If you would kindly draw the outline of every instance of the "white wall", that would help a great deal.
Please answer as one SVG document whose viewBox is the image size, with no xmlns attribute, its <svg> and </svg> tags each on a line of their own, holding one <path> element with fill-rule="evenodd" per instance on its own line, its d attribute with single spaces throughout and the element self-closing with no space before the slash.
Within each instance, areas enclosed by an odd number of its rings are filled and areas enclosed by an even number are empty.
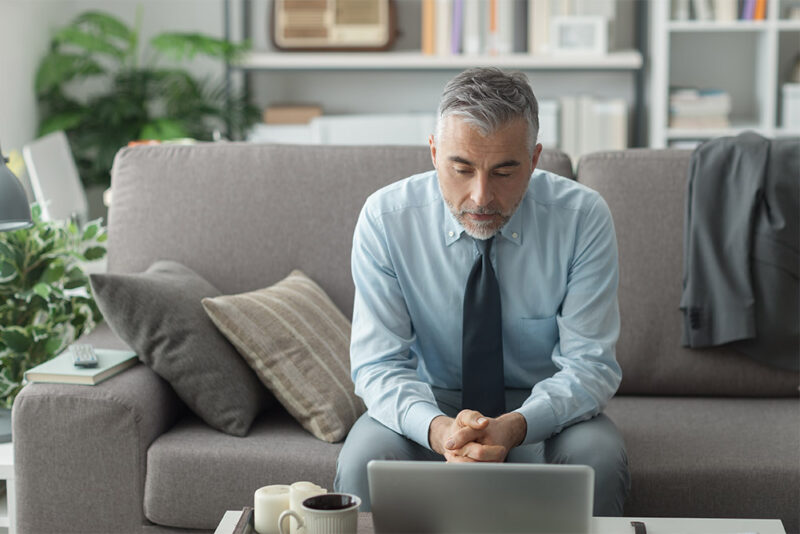
<svg viewBox="0 0 800 534">
<path fill-rule="evenodd" d="M 0 145 L 5 153 L 13 149 L 21 150 L 23 145 L 36 138 L 38 119 L 34 89 L 35 74 L 39 61 L 47 52 L 51 35 L 59 28 L 84 11 L 97 10 L 106 12 L 133 26 L 138 5 L 142 10 L 142 28 L 141 41 L 144 45 L 152 36 L 165 31 L 196 32 L 219 37 L 224 35 L 223 0 L 0 0 Z M 200 76 L 222 76 L 225 68 L 220 63 L 204 58 L 199 58 L 190 65 L 190 71 Z"/>
</svg>

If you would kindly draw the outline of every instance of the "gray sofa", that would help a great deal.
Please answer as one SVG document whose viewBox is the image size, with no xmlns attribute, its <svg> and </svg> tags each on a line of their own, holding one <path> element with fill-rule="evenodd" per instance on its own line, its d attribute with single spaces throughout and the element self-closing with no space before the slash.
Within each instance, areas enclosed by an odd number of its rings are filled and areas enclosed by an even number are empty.
<svg viewBox="0 0 800 534">
<path fill-rule="evenodd" d="M 630 150 L 585 156 L 578 165 L 577 180 L 602 193 L 613 213 L 619 242 L 622 331 L 616 352 L 624 373 L 621 388 L 606 410 L 625 435 L 632 475 L 632 492 L 626 504 L 626 515 L 781 518 L 788 532 L 800 532 L 800 406 L 797 374 L 764 367 L 726 348 L 690 352 L 680 346 L 680 311 L 683 201 L 690 151 Z M 18 527 L 21 534 L 58 532 L 117 533 L 212 531 L 225 511 L 251 504 L 254 489 L 264 485 L 309 479 L 331 489 L 340 445 L 317 441 L 279 407 L 261 414 L 246 437 L 234 437 L 212 430 L 187 410 L 168 384 L 142 364 L 93 387 L 45 384 L 26 385 L 13 406 L 13 424 Z M 113 205 L 109 213 L 108 271 L 141 272 L 158 259 L 174 259 L 189 266 L 227 294 L 269 286 L 298 267 L 318 282 L 347 316 L 351 313 L 353 293 L 349 264 L 351 238 L 357 214 L 369 193 L 397 179 L 431 168 L 428 150 L 422 147 L 315 147 L 230 144 L 125 148 L 118 154 L 113 171 Z M 540 166 L 570 176 L 571 162 L 559 152 L 544 152 Z M 100 347 L 125 346 L 102 324 L 87 339 Z"/>
</svg>

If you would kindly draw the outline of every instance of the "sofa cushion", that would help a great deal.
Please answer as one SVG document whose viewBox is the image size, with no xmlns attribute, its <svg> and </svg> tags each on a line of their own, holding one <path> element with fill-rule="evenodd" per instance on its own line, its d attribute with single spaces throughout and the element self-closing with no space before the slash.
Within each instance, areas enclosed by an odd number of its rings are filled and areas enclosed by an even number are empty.
<svg viewBox="0 0 800 534">
<path fill-rule="evenodd" d="M 137 272 L 145 269 L 154 261 L 168 257 L 196 270 L 225 294 L 240 293 L 275 283 L 293 269 L 300 269 L 320 285 L 346 317 L 351 318 L 355 290 L 349 269 L 352 237 L 358 215 L 368 195 L 390 183 L 433 168 L 428 146 L 301 146 L 242 143 L 217 143 L 188 146 L 163 145 L 123 148 L 116 157 L 112 173 L 113 201 L 109 214 L 108 270 L 112 272 Z M 544 150 L 538 167 L 572 177 L 571 160 L 560 151 Z M 160 235 L 181 236 L 173 239 L 153 239 Z"/>
<path fill-rule="evenodd" d="M 682 278 L 684 202 L 691 150 L 649 150 L 641 149 L 593 154 L 581 158 L 578 169 L 578 181 L 596 190 L 601 194 L 611 210 L 617 235 L 619 255 L 619 296 L 621 329 L 616 355 L 624 373 L 619 391 L 623 394 L 753 396 L 797 396 L 800 374 L 763 365 L 728 347 L 693 350 L 681 346 L 682 316 L 680 309 Z"/>
<path fill-rule="evenodd" d="M 282 408 L 277 407 L 256 419 L 247 438 L 238 438 L 216 432 L 194 417 L 188 417 L 153 442 L 148 451 L 144 504 L 145 515 L 152 522 L 166 526 L 201 529 L 214 529 L 226 510 L 238 510 L 247 505 L 252 506 L 255 490 L 263 486 L 273 484 L 286 484 L 307 479 L 332 492 L 337 460 L 342 444 L 331 444 L 318 440 L 308 433 Z"/>
<path fill-rule="evenodd" d="M 307 430 L 322 441 L 335 442 L 343 440 L 356 420 L 366 410 L 363 402 L 355 395 L 349 364 L 350 323 L 317 284 L 300 271 L 295 270 L 283 280 L 268 288 L 235 295 L 229 295 L 202 299 L 202 305 L 218 329 L 227 337 L 283 406 Z"/>
<path fill-rule="evenodd" d="M 137 353 L 140 360 L 168 382 L 183 401 L 208 424 L 217 429 L 238 436 L 245 435 L 255 417 L 267 404 L 271 396 L 235 349 L 218 331 L 202 309 L 201 298 L 220 295 L 219 291 L 194 271 L 176 262 L 159 260 L 143 273 L 127 274 L 91 274 L 90 281 L 99 307 L 111 329 Z"/>
<path fill-rule="evenodd" d="M 632 479 L 632 490 L 625 506 L 625 516 L 780 518 L 787 532 L 800 532 L 800 517 L 797 513 L 797 499 L 800 494 L 800 450 L 798 446 L 800 423 L 800 399 L 692 398 L 624 396 L 613 398 L 605 413 L 611 417 L 624 436 Z"/>
</svg>

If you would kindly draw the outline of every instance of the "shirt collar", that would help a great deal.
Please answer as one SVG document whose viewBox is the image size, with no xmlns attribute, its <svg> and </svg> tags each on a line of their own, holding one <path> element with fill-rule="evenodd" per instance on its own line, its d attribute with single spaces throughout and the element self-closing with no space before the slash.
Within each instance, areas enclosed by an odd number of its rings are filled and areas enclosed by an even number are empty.
<svg viewBox="0 0 800 534">
<path fill-rule="evenodd" d="M 443 230 L 445 243 L 448 247 L 460 239 L 465 232 L 464 228 L 453 215 L 443 197 L 442 198 L 441 204 L 444 211 L 443 223 Z M 499 232 L 504 238 L 520 247 L 522 243 L 523 209 L 524 198 L 508 222 Z"/>
</svg>

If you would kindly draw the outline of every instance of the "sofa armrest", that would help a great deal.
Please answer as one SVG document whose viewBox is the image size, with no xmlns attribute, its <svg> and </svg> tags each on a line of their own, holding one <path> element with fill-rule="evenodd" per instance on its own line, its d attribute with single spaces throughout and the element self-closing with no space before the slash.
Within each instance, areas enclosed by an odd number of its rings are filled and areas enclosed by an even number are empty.
<svg viewBox="0 0 800 534">
<path fill-rule="evenodd" d="M 33 383 L 23 388 L 14 403 L 12 415 L 17 501 L 17 521 L 20 533 L 71 532 L 99 533 L 140 531 L 144 523 L 143 503 L 147 450 L 151 443 L 172 426 L 185 408 L 169 385 L 144 365 L 137 365 L 95 386 Z"/>
</svg>

